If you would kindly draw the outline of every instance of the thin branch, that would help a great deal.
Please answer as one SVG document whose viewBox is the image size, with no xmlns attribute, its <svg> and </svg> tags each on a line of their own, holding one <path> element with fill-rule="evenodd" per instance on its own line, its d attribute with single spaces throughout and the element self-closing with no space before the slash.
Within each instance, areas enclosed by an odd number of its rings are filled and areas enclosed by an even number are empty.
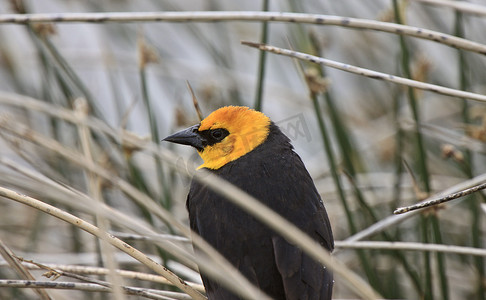
<svg viewBox="0 0 486 300">
<path fill-rule="evenodd" d="M 455 246 L 450 245 L 434 244 L 429 244 L 410 242 L 397 242 L 375 241 L 355 241 L 351 242 L 343 241 L 335 241 L 335 248 L 345 248 L 370 249 L 401 250 L 418 251 L 439 252 L 455 254 L 467 255 L 482 256 L 486 256 L 486 249 L 482 249 L 469 247 Z"/>
<path fill-rule="evenodd" d="M 79 290 L 82 291 L 111 293 L 114 292 L 112 288 L 92 283 L 67 282 L 51 281 L 42 281 L 20 280 L 0 280 L 0 287 L 15 288 L 34 288 L 57 289 Z M 189 300 L 188 296 L 184 294 L 166 291 L 144 289 L 140 288 L 123 286 L 122 288 L 125 294 L 130 295 L 134 295 L 150 299 L 163 300 L 171 300 L 176 299 L 185 300 Z"/>
<path fill-rule="evenodd" d="M 432 84 L 422 82 L 392 75 L 363 68 L 311 55 L 273 46 L 250 42 L 242 41 L 241 43 L 248 46 L 256 48 L 263 51 L 268 51 L 280 55 L 297 58 L 303 60 L 324 65 L 347 72 L 368 77 L 374 79 L 382 80 L 420 89 L 433 92 L 444 95 L 461 98 L 465 98 L 482 102 L 486 102 L 486 95 L 483 95 L 454 89 Z"/>
<path fill-rule="evenodd" d="M 108 275 L 109 271 L 107 268 L 79 265 L 66 265 L 43 263 L 42 266 L 53 269 L 57 271 L 63 271 L 77 274 L 92 275 Z M 131 279 L 135 279 L 143 281 L 147 281 L 164 284 L 168 284 L 173 285 L 165 277 L 158 275 L 140 272 L 131 271 L 123 270 L 116 270 L 117 274 L 125 278 Z M 199 291 L 204 292 L 205 290 L 203 285 L 198 283 L 190 282 L 186 281 L 188 285 Z M 42 268 L 38 265 L 33 265 L 24 261 L 22 264 L 27 268 L 37 270 Z M 6 263 L 0 260 L 0 267 L 6 266 Z"/>
<path fill-rule="evenodd" d="M 93 13 L 63 13 L 41 14 L 6 14 L 0 15 L 0 24 L 5 23 L 22 24 L 44 22 L 66 23 L 81 22 L 101 23 L 110 22 L 203 22 L 230 21 L 251 21 L 282 22 L 340 26 L 349 28 L 374 30 L 396 34 L 411 36 L 433 41 L 453 47 L 482 54 L 486 54 L 486 45 L 453 36 L 444 33 L 416 27 L 372 20 L 327 15 L 296 13 L 272 12 L 246 11 L 202 11 L 200 12 L 141 12 Z"/>
<path fill-rule="evenodd" d="M 167 241 L 167 240 L 176 242 L 187 243 L 191 243 L 191 241 L 187 238 L 175 235 L 167 234 L 154 234 L 144 235 L 129 233 L 121 232 L 117 232 L 111 231 L 111 234 L 121 239 L 127 240 L 144 241 Z"/>
<path fill-rule="evenodd" d="M 478 185 L 446 196 L 435 199 L 427 200 L 423 202 L 416 204 L 404 207 L 398 208 L 392 213 L 396 214 L 402 214 L 411 211 L 440 204 L 446 202 L 477 192 L 481 190 L 486 189 L 486 183 Z"/>
<path fill-rule="evenodd" d="M 200 108 L 198 100 L 188 80 L 186 80 L 186 84 L 189 91 L 191 95 L 193 101 L 193 105 L 195 109 L 199 119 L 201 122 L 204 118 L 202 112 Z"/>
</svg>

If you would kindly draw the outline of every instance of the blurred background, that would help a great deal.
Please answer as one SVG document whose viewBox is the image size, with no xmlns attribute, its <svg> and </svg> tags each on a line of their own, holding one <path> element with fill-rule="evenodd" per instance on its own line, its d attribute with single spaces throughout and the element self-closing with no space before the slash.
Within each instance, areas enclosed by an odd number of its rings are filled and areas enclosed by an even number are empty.
<svg viewBox="0 0 486 300">
<path fill-rule="evenodd" d="M 0 185 L 35 197 L 96 224 L 97 218 L 77 197 L 67 197 L 67 189 L 99 200 L 163 234 L 177 234 L 173 229 L 111 182 L 100 179 L 84 165 L 59 153 L 53 145 L 60 145 L 70 153 L 88 158 L 97 165 L 142 192 L 182 223 L 188 224 L 185 202 L 190 180 L 174 171 L 145 147 L 148 143 L 171 149 L 193 168 L 201 162 L 193 149 L 158 142 L 164 137 L 177 130 L 199 122 L 185 81 L 190 82 L 204 115 L 224 105 L 244 105 L 262 110 L 286 132 L 312 175 L 327 208 L 336 240 L 340 241 L 390 216 L 395 208 L 413 203 L 486 172 L 486 104 L 426 92 L 272 54 L 242 45 L 240 41 L 260 42 L 266 30 L 266 43 L 386 73 L 486 95 L 486 57 L 430 41 L 376 31 L 293 23 L 233 21 L 207 23 L 189 22 L 179 23 L 160 22 L 82 23 L 41 23 L 29 25 L 0 24 Z M 27 1 L 0 1 L 0 13 L 144 12 L 167 11 L 272 11 L 333 15 L 405 24 L 429 29 L 486 44 L 486 15 L 469 15 L 444 6 L 427 4 L 420 1 L 251 1 L 239 2 L 217 1 Z M 486 299 L 485 257 L 422 251 L 337 249 L 335 257 L 357 273 L 385 298 L 432 299 Z M 0 198 L 0 239 L 19 256 L 39 263 L 105 267 L 97 239 L 48 215 L 4 198 Z M 484 191 L 441 207 L 430 209 L 367 239 L 374 241 L 397 241 L 453 245 L 484 249 Z M 128 224 L 111 219 L 108 227 L 139 249 L 159 260 L 184 279 L 195 283 L 200 282 L 197 272 L 150 241 L 126 236 L 133 228 Z M 106 293 L 69 290 L 47 290 L 56 299 L 110 299 Z M 90 127 L 88 144 L 82 141 L 83 129 L 73 121 L 89 117 L 96 121 L 94 127 L 108 126 L 116 137 Z M 0 288 L 0 299 L 34 299 L 39 296 L 28 289 Z M 149 272 L 138 263 L 122 255 L 115 257 L 122 269 Z M 333 298 L 342 299 L 359 297 L 343 285 L 337 276 Z M 173 290 L 169 285 L 132 278 L 128 284 L 150 288 Z M 3 260 L 0 270 L 1 279 L 18 278 Z M 123 133 L 138 137 L 139 144 L 123 143 Z M 45 138 L 46 143 L 37 142 L 36 134 Z M 317 89 L 310 90 L 308 82 L 316 83 Z M 178 242 L 190 251 L 188 241 Z M 486 2 L 470 1 L 486 8 Z"/>
</svg>

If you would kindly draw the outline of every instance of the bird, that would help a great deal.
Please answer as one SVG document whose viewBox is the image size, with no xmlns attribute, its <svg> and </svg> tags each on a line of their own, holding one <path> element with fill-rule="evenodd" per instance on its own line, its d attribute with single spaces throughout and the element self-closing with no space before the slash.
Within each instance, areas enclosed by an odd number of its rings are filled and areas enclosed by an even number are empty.
<svg viewBox="0 0 486 300">
<path fill-rule="evenodd" d="M 204 162 L 197 169 L 204 169 L 226 180 L 254 197 L 302 230 L 328 251 L 332 252 L 334 248 L 334 240 L 330 222 L 324 205 L 311 177 L 299 155 L 295 152 L 290 140 L 274 122 L 262 112 L 243 106 L 224 106 L 214 111 L 204 119 L 200 123 L 166 137 L 164 141 L 193 146 Z M 249 214 L 197 181 L 193 180 L 187 197 L 186 206 L 189 217 L 190 228 L 215 248 L 251 282 L 274 300 L 324 300 L 331 299 L 334 282 L 332 273 L 328 269 Z M 209 300 L 224 300 L 241 299 L 221 284 L 201 274 L 202 280 Z"/>
</svg>

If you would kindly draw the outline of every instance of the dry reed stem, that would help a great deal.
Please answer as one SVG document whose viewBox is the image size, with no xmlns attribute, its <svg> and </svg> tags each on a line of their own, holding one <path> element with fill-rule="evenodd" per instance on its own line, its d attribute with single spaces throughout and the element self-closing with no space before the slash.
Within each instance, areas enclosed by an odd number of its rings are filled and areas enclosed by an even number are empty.
<svg viewBox="0 0 486 300">
<path fill-rule="evenodd" d="M 114 299 L 125 300 L 126 298 L 121 287 L 124 286 L 123 279 L 114 271 L 119 268 L 114 256 L 113 248 L 108 245 L 105 238 L 100 239 L 100 251 L 105 263 L 110 271 L 109 277 L 111 278 Z M 91 133 L 88 127 L 79 122 L 77 127 L 83 153 L 86 159 L 90 161 L 91 163 L 96 164 L 92 150 L 93 144 L 91 138 Z M 100 178 L 91 172 L 85 172 L 88 180 L 88 192 L 93 199 L 96 207 L 100 206 L 99 204 L 104 202 L 102 197 L 101 186 L 102 182 Z M 87 100 L 83 98 L 79 98 L 74 101 L 74 115 L 81 121 L 87 119 L 89 112 L 89 106 Z M 96 222 L 102 234 L 109 231 L 109 224 L 105 217 L 96 208 L 95 219 L 96 217 Z"/>
<path fill-rule="evenodd" d="M 114 293 L 111 287 L 102 285 L 95 283 L 66 282 L 54 281 L 44 281 L 22 280 L 0 280 L 0 287 L 14 288 L 55 289 L 64 289 L 94 292 Z M 155 290 L 133 287 L 123 286 L 124 295 L 133 295 L 150 299 L 161 300 L 187 300 L 192 299 L 188 295 L 180 293 Z"/>
<path fill-rule="evenodd" d="M 3 187 L 0 187 L 0 196 L 10 199 L 29 206 L 60 219 L 104 240 L 120 250 L 124 252 L 145 265 L 154 271 L 162 275 L 180 289 L 191 296 L 195 299 L 206 299 L 203 295 L 189 286 L 180 278 L 165 267 L 157 263 L 141 252 L 117 238 L 105 232 L 103 232 L 97 227 L 81 219 L 58 208 L 45 203 L 34 198 L 24 195 Z"/>
<path fill-rule="evenodd" d="M 43 263 L 42 265 L 51 269 L 63 271 L 77 274 L 92 275 L 107 275 L 110 271 L 106 268 L 89 266 L 73 265 L 63 265 L 57 264 Z M 133 279 L 139 280 L 158 283 L 164 284 L 168 284 L 172 285 L 172 283 L 162 276 L 158 275 L 140 272 L 124 270 L 116 270 L 117 274 L 125 278 L 135 280 Z M 185 281 L 188 285 L 201 292 L 205 291 L 203 284 Z M 33 265 L 25 260 L 22 264 L 29 269 L 33 269 L 37 270 L 42 267 L 38 265 Z M 0 262 L 0 266 L 6 265 Z"/>
<path fill-rule="evenodd" d="M 469 99 L 481 102 L 486 102 L 486 95 L 463 91 L 432 84 L 422 82 L 385 73 L 375 71 L 335 61 L 304 53 L 268 45 L 244 41 L 242 41 L 242 44 L 264 51 L 268 51 L 280 55 L 297 58 L 302 60 L 320 64 L 347 72 L 375 79 L 396 83 L 402 85 L 432 92 L 448 96 L 457 97 L 462 101 L 462 98 Z"/>
<path fill-rule="evenodd" d="M 424 39 L 447 45 L 452 47 L 482 54 L 486 54 L 486 45 L 451 35 L 431 30 L 410 26 L 386 22 L 371 20 L 328 15 L 297 13 L 273 12 L 245 11 L 201 11 L 199 12 L 138 12 L 86 13 L 63 13 L 41 14 L 6 14 L 0 15 L 0 23 L 23 24 L 45 22 L 63 23 L 82 22 L 98 23 L 115 22 L 205 22 L 228 21 L 250 21 L 281 22 L 324 25 L 331 25 L 349 28 L 374 30 Z"/>
<path fill-rule="evenodd" d="M 404 207 L 397 208 L 393 213 L 396 214 L 401 214 L 406 213 L 411 211 L 425 208 L 429 207 L 450 201 L 470 194 L 475 193 L 484 189 L 486 189 L 486 183 L 482 183 L 472 187 L 458 192 L 434 199 L 430 199 L 416 204 Z"/>
<path fill-rule="evenodd" d="M 35 278 L 24 265 L 20 262 L 18 260 L 11 249 L 0 239 L 0 254 L 10 266 L 10 267 L 14 269 L 19 276 L 24 279 L 32 281 L 36 279 Z M 47 292 L 43 289 L 34 289 L 35 293 L 40 297 L 40 299 L 46 300 L 50 300 L 52 299 Z"/>
<path fill-rule="evenodd" d="M 377 250 L 375 249 L 394 250 L 421 251 L 446 253 L 453 254 L 469 255 L 480 256 L 486 256 L 486 249 L 482 249 L 478 248 L 457 246 L 451 245 L 435 244 L 431 244 L 411 242 L 397 242 L 375 241 L 353 241 L 349 242 L 345 241 L 335 241 L 335 248 L 350 249 L 348 248 L 357 249 L 370 249 Z"/>
</svg>

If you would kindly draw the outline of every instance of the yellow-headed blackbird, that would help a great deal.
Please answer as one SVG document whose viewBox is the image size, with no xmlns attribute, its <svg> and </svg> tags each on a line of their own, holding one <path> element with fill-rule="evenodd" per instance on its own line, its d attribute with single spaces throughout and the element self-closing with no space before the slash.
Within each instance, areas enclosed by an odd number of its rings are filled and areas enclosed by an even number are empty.
<svg viewBox="0 0 486 300">
<path fill-rule="evenodd" d="M 199 124 L 165 138 L 165 141 L 188 145 L 195 147 L 204 162 L 199 168 L 205 168 L 235 185 L 250 194 L 294 224 L 318 242 L 329 251 L 333 250 L 334 242 L 330 224 L 325 208 L 312 180 L 301 159 L 294 151 L 290 141 L 272 121 L 262 113 L 245 107 L 228 106 L 218 109 L 212 113 Z M 245 276 L 268 295 L 275 299 L 331 299 L 333 280 L 332 274 L 324 267 L 260 222 L 207 187 L 193 180 L 187 200 L 187 206 L 191 228 L 206 240 L 223 255 Z M 240 299 L 217 283 L 202 275 L 203 282 L 210 300 L 223 300 Z"/>
</svg>

